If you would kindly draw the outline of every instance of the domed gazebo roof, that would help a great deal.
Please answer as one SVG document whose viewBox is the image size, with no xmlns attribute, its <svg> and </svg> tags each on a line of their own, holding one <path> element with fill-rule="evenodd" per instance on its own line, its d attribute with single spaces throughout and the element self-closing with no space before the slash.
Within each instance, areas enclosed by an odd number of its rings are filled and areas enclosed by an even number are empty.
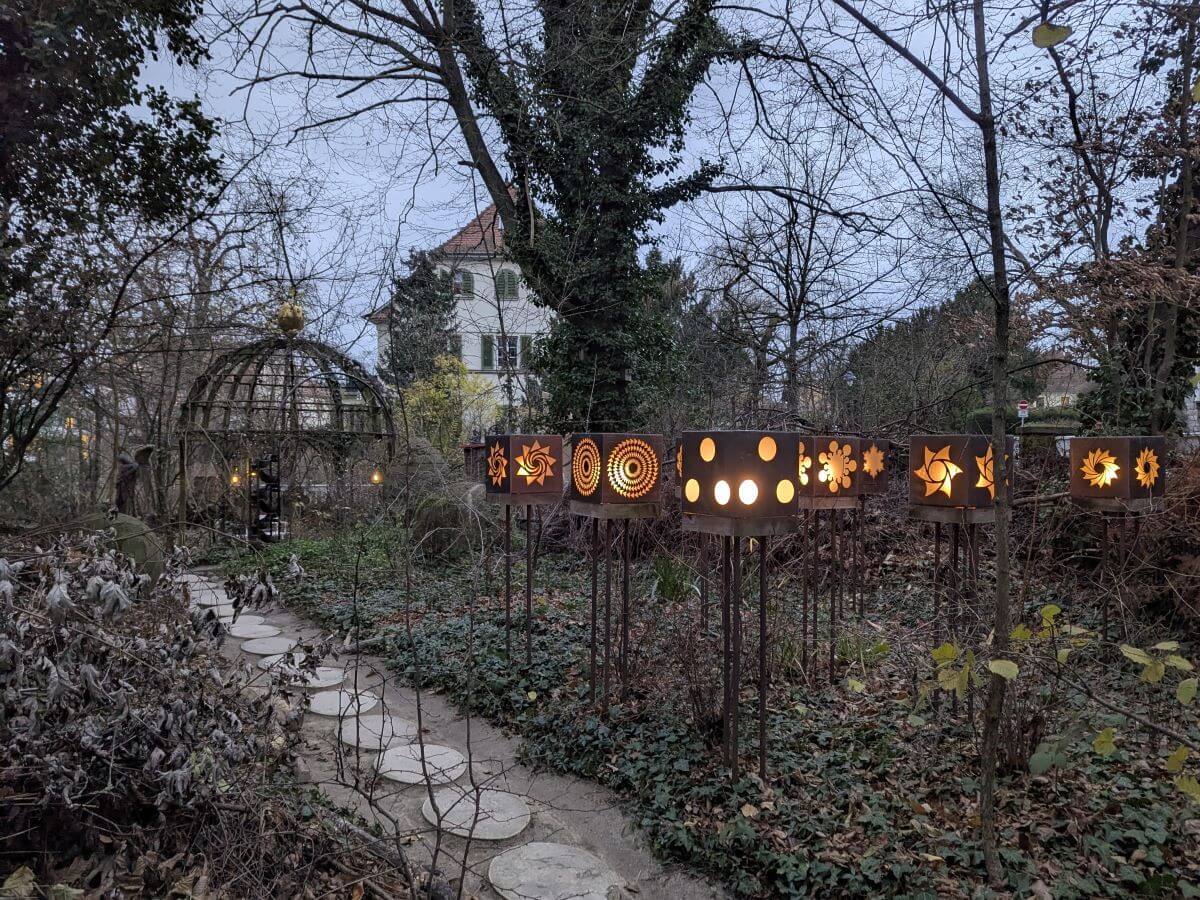
<svg viewBox="0 0 1200 900">
<path fill-rule="evenodd" d="M 385 441 L 389 456 L 394 448 L 395 426 L 383 384 L 358 363 L 328 345 L 296 336 L 276 335 L 235 349 L 219 356 L 193 384 L 181 412 L 181 428 L 188 441 L 206 441 L 220 447 L 274 447 L 284 441 L 289 447 L 344 452 L 374 441 Z"/>
</svg>

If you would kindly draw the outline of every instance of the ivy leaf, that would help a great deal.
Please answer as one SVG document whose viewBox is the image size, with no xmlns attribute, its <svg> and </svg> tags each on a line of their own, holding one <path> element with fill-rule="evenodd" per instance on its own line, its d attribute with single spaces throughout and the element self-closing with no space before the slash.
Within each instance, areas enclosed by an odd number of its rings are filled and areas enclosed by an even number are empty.
<svg viewBox="0 0 1200 900">
<path fill-rule="evenodd" d="M 1191 704 L 1195 698 L 1197 693 L 1198 682 L 1196 678 L 1189 678 L 1180 682 L 1177 688 L 1176 695 L 1178 700 L 1182 705 L 1187 706 Z"/>
<path fill-rule="evenodd" d="M 1194 777 L 1181 775 L 1174 779 L 1175 786 L 1195 803 L 1200 803 L 1200 784 Z"/>
<path fill-rule="evenodd" d="M 1062 648 L 1057 651 L 1056 656 L 1058 664 L 1062 665 L 1066 663 L 1071 650 L 1070 648 Z"/>
<path fill-rule="evenodd" d="M 1181 745 L 1169 755 L 1164 764 L 1168 773 L 1177 774 L 1181 772 L 1190 752 L 1188 747 Z"/>
<path fill-rule="evenodd" d="M 1048 628 L 1053 626 L 1055 618 L 1062 612 L 1062 608 L 1055 604 L 1048 604 L 1041 609 L 1042 626 Z"/>
<path fill-rule="evenodd" d="M 1185 658 L 1175 654 L 1171 654 L 1164 660 L 1165 664 L 1174 668 L 1184 671 L 1192 671 L 1194 667 L 1192 663 Z"/>
<path fill-rule="evenodd" d="M 1005 659 L 996 659 L 988 662 L 988 669 L 993 673 L 1007 680 L 1011 681 L 1017 678 L 1019 671 L 1018 665 L 1013 661 Z"/>
<path fill-rule="evenodd" d="M 908 716 L 906 720 L 909 725 L 915 728 L 919 728 L 925 726 L 925 719 L 921 716 L 915 713 L 913 713 Z"/>
<path fill-rule="evenodd" d="M 1106 758 L 1116 751 L 1115 738 L 1115 731 L 1111 726 L 1102 730 L 1096 737 L 1093 742 L 1093 748 L 1095 752 L 1101 756 Z"/>
<path fill-rule="evenodd" d="M 1054 766 L 1056 762 L 1056 754 L 1051 751 L 1041 750 L 1031 755 L 1029 763 L 1030 773 L 1036 776 L 1044 774 Z"/>
<path fill-rule="evenodd" d="M 959 649 L 954 645 L 950 643 L 945 643 L 930 652 L 934 661 L 940 665 L 952 662 L 958 658 L 960 653 Z"/>
<path fill-rule="evenodd" d="M 527 692 L 527 699 L 532 702 L 532 701 L 536 701 L 538 695 L 536 691 L 531 690 Z"/>
<path fill-rule="evenodd" d="M 1165 673 L 1165 663 L 1154 659 L 1149 665 L 1145 666 L 1141 674 L 1140 679 L 1148 683 L 1155 684 L 1160 683 Z"/>
<path fill-rule="evenodd" d="M 1157 643 L 1151 648 L 1160 651 L 1179 651 L 1180 645 L 1178 641 L 1171 640 Z"/>
<path fill-rule="evenodd" d="M 1133 662 L 1145 666 L 1150 665 L 1154 660 L 1146 651 L 1123 643 L 1120 647 L 1121 653 L 1128 659 Z"/>
<path fill-rule="evenodd" d="M 1010 636 L 1011 640 L 1019 642 L 1027 641 L 1033 636 L 1028 626 L 1023 623 L 1019 623 L 1013 630 Z"/>
<path fill-rule="evenodd" d="M 866 686 L 864 682 L 852 677 L 848 677 L 846 682 L 848 689 L 855 693 L 861 694 L 865 692 Z"/>
</svg>

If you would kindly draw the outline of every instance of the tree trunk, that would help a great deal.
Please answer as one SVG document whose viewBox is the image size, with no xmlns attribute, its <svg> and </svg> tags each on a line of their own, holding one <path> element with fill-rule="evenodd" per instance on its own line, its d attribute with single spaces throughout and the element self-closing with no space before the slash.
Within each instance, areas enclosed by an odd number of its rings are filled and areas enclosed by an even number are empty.
<svg viewBox="0 0 1200 900">
<path fill-rule="evenodd" d="M 1005 457 L 1006 410 L 1008 399 L 1008 375 L 1010 296 L 1006 264 L 996 127 L 992 111 L 983 1 L 973 0 L 974 40 L 980 104 L 979 126 L 982 133 L 987 203 L 987 220 L 993 272 L 994 326 L 994 344 L 992 364 L 992 446 L 995 492 L 996 579 L 993 626 L 995 658 L 1003 657 L 1007 651 L 1011 629 L 1010 591 L 1009 500 L 1006 488 L 1008 463 Z M 983 723 L 980 812 L 982 842 L 988 878 L 996 887 L 1002 882 L 1003 874 L 999 857 L 996 821 L 996 775 L 998 746 L 1007 682 L 993 672 L 989 677 Z"/>
</svg>

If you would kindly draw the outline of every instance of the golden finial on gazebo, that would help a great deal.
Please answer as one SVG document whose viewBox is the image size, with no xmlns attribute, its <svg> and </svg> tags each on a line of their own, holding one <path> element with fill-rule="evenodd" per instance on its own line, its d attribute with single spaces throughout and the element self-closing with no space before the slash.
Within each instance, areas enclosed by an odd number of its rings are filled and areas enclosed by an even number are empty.
<svg viewBox="0 0 1200 900">
<path fill-rule="evenodd" d="M 284 334 L 290 337 L 299 333 L 305 325 L 305 317 L 303 308 L 299 301 L 299 291 L 293 287 L 290 297 L 282 302 L 276 314 L 276 323 Z"/>
</svg>

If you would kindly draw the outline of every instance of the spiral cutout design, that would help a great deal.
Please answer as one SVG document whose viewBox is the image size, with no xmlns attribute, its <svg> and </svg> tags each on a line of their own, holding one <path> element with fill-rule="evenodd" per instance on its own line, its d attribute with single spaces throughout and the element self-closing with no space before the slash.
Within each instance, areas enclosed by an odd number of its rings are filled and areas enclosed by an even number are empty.
<svg viewBox="0 0 1200 900">
<path fill-rule="evenodd" d="M 658 456 L 647 442 L 637 438 L 628 438 L 619 442 L 610 453 L 608 463 L 608 480 L 611 487 L 623 498 L 629 500 L 637 500 L 649 494 L 658 483 L 660 466 Z"/>
<path fill-rule="evenodd" d="M 584 438 L 575 445 L 572 456 L 572 477 L 575 488 L 580 496 L 589 497 L 594 494 L 599 485 L 601 464 L 599 449 L 595 441 L 590 438 Z"/>
</svg>

